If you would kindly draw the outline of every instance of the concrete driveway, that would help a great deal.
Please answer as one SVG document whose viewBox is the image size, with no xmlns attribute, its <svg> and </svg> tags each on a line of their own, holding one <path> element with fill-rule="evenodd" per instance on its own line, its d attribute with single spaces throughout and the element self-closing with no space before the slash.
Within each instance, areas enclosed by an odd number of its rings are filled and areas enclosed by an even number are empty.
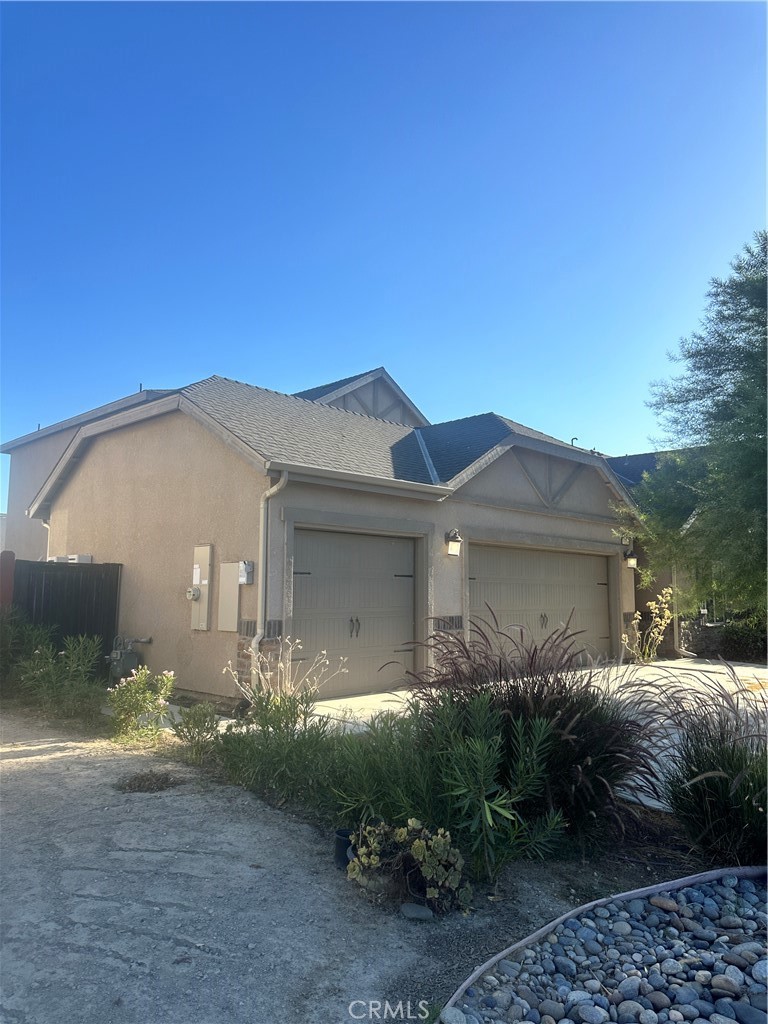
<svg viewBox="0 0 768 1024">
<path fill-rule="evenodd" d="M 394 913 L 372 909 L 332 862 L 331 842 L 311 828 L 238 789 L 212 783 L 191 768 L 163 764 L 148 755 L 121 751 L 107 742 L 80 742 L 12 715 L 3 724 L 1 1021 L 35 1024 L 348 1024 L 350 1002 L 398 998 L 393 978 L 439 976 L 442 965 L 427 951 L 428 933 Z M 113 787 L 120 777 L 151 768 L 168 769 L 185 780 L 182 786 L 156 793 L 121 793 Z"/>
<path fill-rule="evenodd" d="M 647 682 L 662 679 L 671 679 L 694 686 L 698 682 L 714 679 L 722 682 L 732 689 L 742 687 L 749 690 L 768 692 L 768 667 L 742 663 L 732 663 L 733 676 L 723 662 L 714 662 L 703 659 L 677 659 L 660 661 L 648 666 L 634 666 L 629 664 L 605 670 L 604 677 L 609 686 L 614 686 L 626 677 Z M 400 710 L 408 698 L 409 690 L 392 690 L 376 694 L 337 698 L 318 702 L 315 713 L 337 718 L 349 717 L 361 721 L 367 721 L 374 713 L 384 710 Z"/>
</svg>

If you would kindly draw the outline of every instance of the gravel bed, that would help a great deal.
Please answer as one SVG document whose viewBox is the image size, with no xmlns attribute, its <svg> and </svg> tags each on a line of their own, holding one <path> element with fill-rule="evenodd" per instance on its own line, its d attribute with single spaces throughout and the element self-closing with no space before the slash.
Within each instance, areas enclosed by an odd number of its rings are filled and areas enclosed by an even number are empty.
<svg viewBox="0 0 768 1024">
<path fill-rule="evenodd" d="M 648 896 L 614 900 L 585 910 L 557 925 L 543 940 L 516 951 L 468 986 L 441 1017 L 442 1024 L 482 1024 L 493 1021 L 527 1024 L 660 1024 L 684 1022 L 695 1024 L 768 1024 L 766 1011 L 768 972 L 766 953 L 766 888 L 764 878 L 748 879 L 726 874 L 714 880 Z"/>
</svg>

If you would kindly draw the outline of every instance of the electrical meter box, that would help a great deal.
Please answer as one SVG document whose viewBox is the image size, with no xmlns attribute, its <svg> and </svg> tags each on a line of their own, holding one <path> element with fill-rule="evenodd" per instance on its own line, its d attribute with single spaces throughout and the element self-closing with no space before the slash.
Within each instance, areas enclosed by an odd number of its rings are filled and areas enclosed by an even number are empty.
<svg viewBox="0 0 768 1024">
<path fill-rule="evenodd" d="M 191 607 L 191 630 L 210 630 L 210 580 L 212 557 L 212 545 L 201 545 L 194 548 L 191 585 L 186 588 L 186 597 Z"/>
</svg>

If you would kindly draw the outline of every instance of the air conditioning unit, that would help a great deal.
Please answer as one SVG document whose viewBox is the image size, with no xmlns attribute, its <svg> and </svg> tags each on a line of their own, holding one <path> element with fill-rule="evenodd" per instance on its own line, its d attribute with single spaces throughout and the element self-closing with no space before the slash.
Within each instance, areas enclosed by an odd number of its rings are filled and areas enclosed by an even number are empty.
<svg viewBox="0 0 768 1024">
<path fill-rule="evenodd" d="M 70 563 L 93 563 L 93 558 L 91 554 L 75 554 L 67 556 L 66 560 Z"/>
<path fill-rule="evenodd" d="M 68 556 L 54 556 L 46 558 L 48 562 L 59 563 L 64 563 L 68 562 Z"/>
</svg>

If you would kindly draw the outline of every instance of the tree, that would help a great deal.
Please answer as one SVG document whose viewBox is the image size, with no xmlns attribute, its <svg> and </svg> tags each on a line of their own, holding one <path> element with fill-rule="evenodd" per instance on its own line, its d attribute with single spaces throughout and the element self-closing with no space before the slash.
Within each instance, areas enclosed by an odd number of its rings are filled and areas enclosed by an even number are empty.
<svg viewBox="0 0 768 1024">
<path fill-rule="evenodd" d="M 643 540 L 653 568 L 674 563 L 686 571 L 702 596 L 714 589 L 722 594 L 734 611 L 766 607 L 766 386 L 768 367 L 766 362 L 768 233 L 760 231 L 731 265 L 733 273 L 726 280 L 712 279 L 708 295 L 708 305 L 699 331 L 681 341 L 679 353 L 671 358 L 684 365 L 684 372 L 670 381 L 653 383 L 650 406 L 656 410 L 669 438 L 679 449 L 660 456 L 656 472 L 645 477 L 634 493 L 642 514 Z"/>
</svg>

